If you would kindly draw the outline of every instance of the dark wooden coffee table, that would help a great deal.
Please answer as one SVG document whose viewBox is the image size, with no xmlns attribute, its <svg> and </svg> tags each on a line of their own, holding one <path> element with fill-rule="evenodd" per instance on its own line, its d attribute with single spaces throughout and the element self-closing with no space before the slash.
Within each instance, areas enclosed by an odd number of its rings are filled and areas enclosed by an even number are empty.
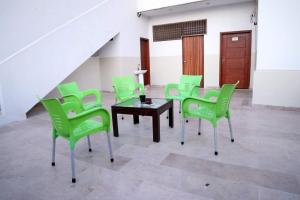
<svg viewBox="0 0 300 200">
<path fill-rule="evenodd" d="M 128 114 L 133 115 L 133 123 L 138 125 L 139 121 L 139 115 L 146 116 L 152 116 L 153 134 L 153 141 L 155 142 L 159 142 L 160 140 L 160 115 L 164 112 L 168 110 L 169 114 L 169 127 L 173 128 L 173 100 L 162 99 L 156 98 L 152 98 L 152 104 L 141 104 L 139 99 L 138 98 L 134 98 L 129 100 L 116 104 L 111 107 L 112 113 L 113 128 L 114 136 L 117 137 L 119 136 L 118 125 L 118 121 L 117 114 Z"/>
</svg>

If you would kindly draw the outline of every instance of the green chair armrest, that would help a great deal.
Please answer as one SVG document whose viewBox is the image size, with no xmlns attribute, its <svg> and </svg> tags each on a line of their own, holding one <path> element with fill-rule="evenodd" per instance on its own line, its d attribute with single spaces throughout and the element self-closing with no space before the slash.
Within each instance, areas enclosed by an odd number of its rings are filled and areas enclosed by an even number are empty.
<svg viewBox="0 0 300 200">
<path fill-rule="evenodd" d="M 199 91 L 200 87 L 199 85 L 194 85 L 191 91 L 190 96 L 195 97 L 199 97 L 200 93 Z"/>
<path fill-rule="evenodd" d="M 97 103 L 101 104 L 102 100 L 102 96 L 101 92 L 96 89 L 90 89 L 82 91 L 82 94 L 83 98 L 87 96 L 94 95 L 96 98 L 96 103 Z"/>
<path fill-rule="evenodd" d="M 192 104 L 194 104 L 198 106 L 200 108 L 204 108 L 209 110 L 215 113 L 216 107 L 216 102 L 201 98 L 191 97 L 187 97 L 189 98 L 185 98 L 182 103 L 182 113 L 184 118 L 188 116 L 192 113 L 190 110 L 189 106 Z"/>
<path fill-rule="evenodd" d="M 106 126 L 108 132 L 110 129 L 110 115 L 108 111 L 107 110 L 103 108 L 97 107 L 98 108 L 93 108 L 89 110 L 85 111 L 82 112 L 74 116 L 70 117 L 69 118 L 70 122 L 74 128 L 85 121 L 98 116 L 101 117 L 103 125 L 104 126 Z"/>
<path fill-rule="evenodd" d="M 140 89 L 140 94 L 143 95 L 144 95 L 144 85 L 140 83 L 136 83 L 136 89 Z"/>
<path fill-rule="evenodd" d="M 79 95 L 71 94 L 69 95 L 67 95 L 63 97 L 63 99 L 64 103 L 69 102 L 75 102 L 79 104 L 80 104 L 82 99 L 81 98 Z"/>
<path fill-rule="evenodd" d="M 65 102 L 65 98 L 71 96 L 75 96 L 78 100 L 79 98 L 80 103 L 82 101 L 83 97 L 80 93 L 68 93 L 70 94 L 62 95 L 62 96 L 64 99 Z"/>
<path fill-rule="evenodd" d="M 220 93 L 220 91 L 218 90 L 208 90 L 210 91 L 206 91 L 204 97 L 202 98 L 206 99 L 210 99 L 212 97 L 216 97 L 217 99 Z"/>
<path fill-rule="evenodd" d="M 179 91 L 178 86 L 179 88 L 179 84 L 175 83 L 170 83 L 166 85 L 164 91 L 165 98 L 167 98 L 171 96 L 170 93 L 170 91 L 173 89 L 177 89 L 175 90 Z"/>
</svg>

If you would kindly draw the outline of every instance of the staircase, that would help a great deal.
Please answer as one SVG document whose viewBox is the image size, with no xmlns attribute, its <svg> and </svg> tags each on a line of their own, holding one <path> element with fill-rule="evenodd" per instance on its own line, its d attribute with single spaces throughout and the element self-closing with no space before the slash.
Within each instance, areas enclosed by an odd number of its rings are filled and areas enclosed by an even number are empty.
<svg viewBox="0 0 300 200">
<path fill-rule="evenodd" d="M 109 41 L 114 36 L 119 33 L 121 24 L 121 16 L 117 15 L 122 7 L 118 3 L 122 0 L 75 0 L 80 9 L 73 9 L 71 4 L 70 9 L 73 13 L 62 16 L 59 20 L 57 16 L 53 18 L 49 17 L 35 27 L 29 29 L 24 28 L 24 35 L 31 37 L 36 35 L 36 37 L 25 44 L 19 41 L 18 45 L 12 44 L 15 49 L 11 48 L 8 56 L 4 52 L 0 52 L 0 103 L 1 107 L 0 122 L 0 126 L 12 121 L 22 120 L 26 118 L 26 112 L 32 108 L 38 101 L 36 96 L 43 97 L 52 90 L 86 60 Z M 47 9 L 55 4 L 72 3 L 72 1 L 64 0 L 56 0 L 52 1 L 48 0 Z M 32 19 L 38 18 L 40 14 L 33 12 L 30 13 Z M 33 6 L 36 0 L 30 0 L 29 4 Z M 35 33 L 41 30 L 46 31 L 40 35 Z M 69 7 L 65 7 L 64 12 L 68 12 Z M 9 23 L 19 23 L 17 20 Z M 18 37 L 22 37 L 22 32 L 20 32 Z M 49 23 L 49 27 L 44 25 Z M 84 4 L 86 8 L 82 9 Z M 79 12 L 74 13 L 74 10 Z M 55 23 L 52 21 L 55 18 Z"/>
</svg>

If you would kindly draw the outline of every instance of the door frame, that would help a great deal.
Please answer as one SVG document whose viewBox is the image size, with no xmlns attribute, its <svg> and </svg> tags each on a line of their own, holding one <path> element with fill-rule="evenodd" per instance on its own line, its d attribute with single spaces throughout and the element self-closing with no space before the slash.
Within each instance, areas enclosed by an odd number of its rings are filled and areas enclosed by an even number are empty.
<svg viewBox="0 0 300 200">
<path fill-rule="evenodd" d="M 140 57 L 141 69 L 142 71 L 142 62 L 141 64 L 142 58 L 142 41 L 146 41 L 148 44 L 148 54 L 149 68 L 147 72 L 149 73 L 149 85 L 151 85 L 151 75 L 150 70 L 151 72 L 150 67 L 150 45 L 149 40 L 148 38 L 140 37 Z M 145 73 L 144 75 L 144 86 L 145 84 Z"/>
<path fill-rule="evenodd" d="M 250 49 L 249 66 L 247 85 L 249 90 L 250 84 L 251 68 L 251 61 L 252 37 L 252 30 L 241 30 L 239 31 L 234 31 L 224 32 L 220 32 L 220 49 L 219 66 L 219 86 L 222 87 L 222 55 L 222 36 L 225 35 L 235 34 L 246 33 L 250 33 Z"/>
<path fill-rule="evenodd" d="M 184 71 L 184 61 L 183 57 L 184 55 L 184 51 L 183 38 L 186 37 L 192 37 L 201 36 L 203 37 L 203 41 L 202 45 L 203 53 L 202 69 L 203 73 L 201 83 L 202 83 L 201 86 L 202 88 L 202 84 L 204 88 L 204 58 L 205 60 L 204 53 L 204 38 L 205 34 L 194 34 L 192 35 L 185 35 L 181 36 L 182 50 L 182 75 Z"/>
</svg>

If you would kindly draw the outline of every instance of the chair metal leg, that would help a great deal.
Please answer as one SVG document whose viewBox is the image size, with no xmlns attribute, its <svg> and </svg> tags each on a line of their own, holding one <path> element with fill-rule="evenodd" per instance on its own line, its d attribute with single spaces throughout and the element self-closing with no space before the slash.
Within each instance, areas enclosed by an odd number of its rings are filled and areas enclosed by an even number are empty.
<svg viewBox="0 0 300 200">
<path fill-rule="evenodd" d="M 71 157 L 70 155 L 71 159 L 71 163 L 72 175 L 72 183 L 76 183 L 75 172 L 75 166 L 74 153 L 74 149 L 70 149 L 70 151 Z"/>
<path fill-rule="evenodd" d="M 181 127 L 182 125 L 181 129 L 182 127 L 181 134 L 181 145 L 184 145 L 184 140 L 185 126 L 185 120 L 186 119 L 182 118 Z"/>
<path fill-rule="evenodd" d="M 89 148 L 89 152 L 92 152 L 91 145 L 90 136 L 87 136 L 87 139 Z"/>
<path fill-rule="evenodd" d="M 179 114 L 181 114 L 181 101 L 179 101 Z"/>
<path fill-rule="evenodd" d="M 198 135 L 201 135 L 201 118 L 199 118 L 198 121 Z"/>
<path fill-rule="evenodd" d="M 217 147 L 218 149 L 217 144 L 217 129 L 215 126 L 214 131 L 214 144 L 215 154 L 217 157 L 218 153 Z"/>
<path fill-rule="evenodd" d="M 56 137 L 53 137 L 53 141 L 52 154 L 52 166 L 55 166 L 55 157 L 56 143 Z"/>
<path fill-rule="evenodd" d="M 113 153 L 112 152 L 112 148 L 110 136 L 110 132 L 108 130 L 106 136 L 107 134 L 108 147 L 109 147 L 110 161 L 113 162 L 114 162 Z"/>
<path fill-rule="evenodd" d="M 231 122 L 230 117 L 228 117 L 228 121 L 230 132 L 231 142 L 234 142 L 233 134 Z"/>
</svg>

